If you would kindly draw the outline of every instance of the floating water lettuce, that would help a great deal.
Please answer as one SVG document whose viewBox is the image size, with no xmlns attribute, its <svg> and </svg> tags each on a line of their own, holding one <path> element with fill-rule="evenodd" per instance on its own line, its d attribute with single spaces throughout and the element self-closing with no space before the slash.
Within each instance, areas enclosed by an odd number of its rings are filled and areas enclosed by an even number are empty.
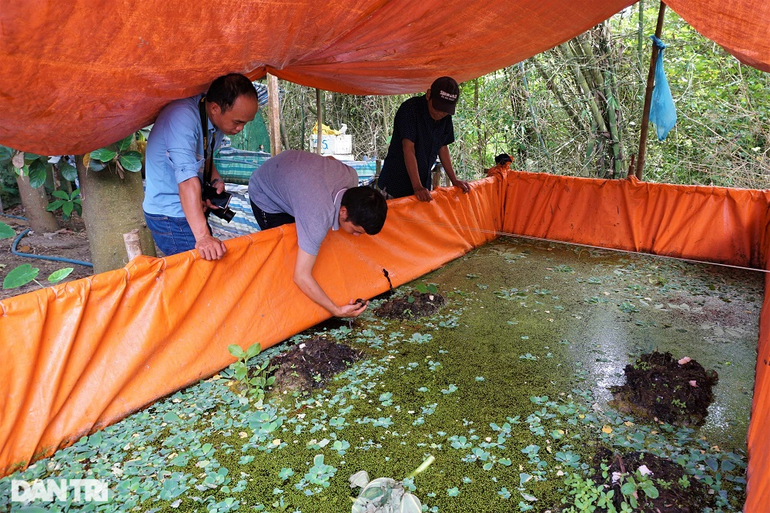
<svg viewBox="0 0 770 513">
<path fill-rule="evenodd" d="M 362 489 L 358 497 L 354 502 L 351 513 L 422 513 L 422 506 L 420 500 L 414 495 L 405 491 L 404 482 L 385 477 L 378 478 L 370 481 L 367 472 L 362 470 L 353 475 L 349 479 L 351 488 L 361 487 Z M 415 476 L 424 470 L 436 459 L 431 455 L 414 471 L 403 481 L 410 481 Z M 409 489 L 414 488 L 410 485 Z"/>
</svg>

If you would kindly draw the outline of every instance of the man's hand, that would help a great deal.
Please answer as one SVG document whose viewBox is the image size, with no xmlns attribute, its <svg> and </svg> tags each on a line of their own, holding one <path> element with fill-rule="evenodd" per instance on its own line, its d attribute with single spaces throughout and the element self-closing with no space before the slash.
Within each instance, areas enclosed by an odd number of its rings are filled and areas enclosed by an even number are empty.
<svg viewBox="0 0 770 513">
<path fill-rule="evenodd" d="M 452 185 L 461 189 L 464 193 L 468 193 L 470 190 L 470 185 L 468 182 L 457 179 L 452 181 Z"/>
<path fill-rule="evenodd" d="M 419 187 L 414 189 L 415 195 L 419 201 L 428 202 L 432 201 L 432 197 L 430 191 L 423 187 Z"/>
<path fill-rule="evenodd" d="M 222 194 L 225 190 L 225 185 L 224 181 L 220 178 L 213 178 L 210 184 L 211 186 L 215 188 L 217 194 Z"/>
<path fill-rule="evenodd" d="M 370 301 L 356 300 L 351 300 L 350 304 L 340 307 L 336 315 L 337 317 L 344 318 L 351 318 L 356 317 L 363 313 L 367 307 Z"/>
<path fill-rule="evenodd" d="M 205 235 L 196 240 L 195 249 L 197 249 L 202 258 L 206 260 L 217 260 L 222 258 L 226 251 L 225 245 L 218 239 L 210 235 Z"/>
</svg>

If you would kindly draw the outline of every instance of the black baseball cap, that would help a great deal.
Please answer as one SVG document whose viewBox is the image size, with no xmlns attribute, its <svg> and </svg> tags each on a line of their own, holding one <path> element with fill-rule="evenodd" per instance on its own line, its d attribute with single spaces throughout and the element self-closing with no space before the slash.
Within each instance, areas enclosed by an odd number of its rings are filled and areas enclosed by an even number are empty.
<svg viewBox="0 0 770 513">
<path fill-rule="evenodd" d="M 430 90 L 431 101 L 434 108 L 440 111 L 453 115 L 455 111 L 456 104 L 459 98 L 459 87 L 456 81 L 452 77 L 444 76 L 436 79 L 431 86 Z"/>
</svg>

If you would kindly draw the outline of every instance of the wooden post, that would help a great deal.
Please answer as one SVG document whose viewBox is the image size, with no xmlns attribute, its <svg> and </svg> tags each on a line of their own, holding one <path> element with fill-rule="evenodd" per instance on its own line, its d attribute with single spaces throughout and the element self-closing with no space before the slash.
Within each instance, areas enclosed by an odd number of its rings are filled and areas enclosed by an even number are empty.
<svg viewBox="0 0 770 513">
<path fill-rule="evenodd" d="M 316 153 L 320 155 L 322 152 L 322 138 L 323 128 L 322 130 L 323 122 L 322 106 L 321 97 L 321 90 L 316 87 L 316 97 L 317 119 L 317 142 Z"/>
<path fill-rule="evenodd" d="M 645 154 L 651 104 L 651 100 L 654 84 L 654 76 L 656 63 L 659 51 L 657 46 L 653 44 L 645 96 L 640 137 L 640 141 L 635 175 L 637 179 L 641 180 L 645 159 Z M 661 35 L 666 5 L 661 1 L 655 34 L 658 39 Z"/>
<path fill-rule="evenodd" d="M 271 149 L 271 155 L 274 156 L 281 152 L 281 139 L 280 102 L 278 80 L 276 76 L 268 74 L 268 94 L 269 116 L 269 134 Z"/>
<path fill-rule="evenodd" d="M 123 234 L 124 243 L 126 248 L 127 257 L 129 262 L 138 256 L 142 255 L 142 251 L 140 241 L 139 230 L 138 228 Z"/>
</svg>

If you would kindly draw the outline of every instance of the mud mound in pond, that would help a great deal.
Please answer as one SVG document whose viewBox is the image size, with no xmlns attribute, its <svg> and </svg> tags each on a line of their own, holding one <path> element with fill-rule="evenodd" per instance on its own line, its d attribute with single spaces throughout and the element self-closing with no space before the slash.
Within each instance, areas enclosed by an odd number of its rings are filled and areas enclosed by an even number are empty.
<svg viewBox="0 0 770 513">
<path fill-rule="evenodd" d="M 320 337 L 316 337 L 308 341 L 296 345 L 287 352 L 279 354 L 271 360 L 270 366 L 275 367 L 274 375 L 276 379 L 272 389 L 279 392 L 304 391 L 322 387 L 335 375 L 344 370 L 353 363 L 363 358 L 364 353 L 348 346 L 332 342 Z"/>
<path fill-rule="evenodd" d="M 626 384 L 610 388 L 614 395 L 614 400 L 609 403 L 621 411 L 652 420 L 687 426 L 697 426 L 703 424 L 713 397 L 712 389 L 719 377 L 715 371 L 708 371 L 696 361 L 689 358 L 675 360 L 669 352 L 661 353 L 657 352 L 643 355 L 633 364 L 625 367 Z"/>
<path fill-rule="evenodd" d="M 374 311 L 375 315 L 382 318 L 390 318 L 409 319 L 427 316 L 434 314 L 446 301 L 444 297 L 436 293 L 424 292 L 414 292 L 407 296 L 391 300 L 384 303 Z"/>
<path fill-rule="evenodd" d="M 684 468 L 670 460 L 643 452 L 615 453 L 601 446 L 593 460 L 594 482 L 604 485 L 604 492 L 614 491 L 612 502 L 617 511 L 621 511 L 623 501 L 633 505 L 633 512 L 679 513 L 701 513 L 713 506 L 714 497 L 708 494 L 708 488 L 692 476 L 688 475 Z M 608 509 L 596 508 L 596 512 L 606 512 Z M 609 466 L 608 470 L 602 469 L 602 464 Z M 633 494 L 637 504 L 631 504 Z M 650 483 L 654 490 L 649 487 Z"/>
</svg>

